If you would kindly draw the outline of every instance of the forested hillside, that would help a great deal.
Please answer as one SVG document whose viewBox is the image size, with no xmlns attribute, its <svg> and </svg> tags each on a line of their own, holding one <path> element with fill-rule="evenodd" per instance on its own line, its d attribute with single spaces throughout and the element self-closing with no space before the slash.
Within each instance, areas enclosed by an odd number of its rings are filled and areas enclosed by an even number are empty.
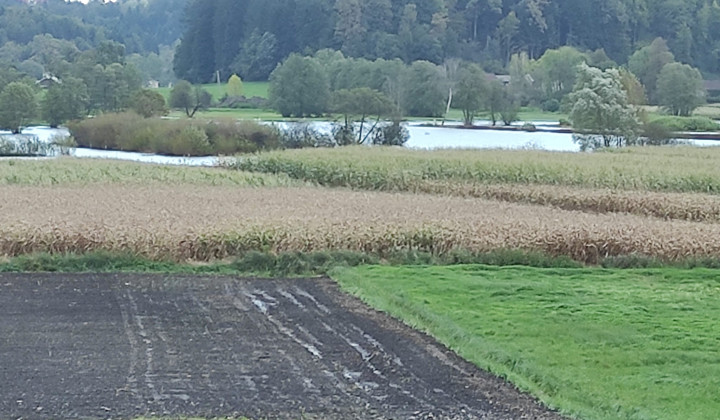
<svg viewBox="0 0 720 420">
<path fill-rule="evenodd" d="M 61 76 L 67 72 L 69 66 L 81 52 L 95 48 L 105 41 L 113 41 L 124 45 L 129 60 L 139 68 L 145 80 L 154 79 L 166 82 L 173 80 L 172 65 L 175 45 L 182 34 L 182 19 L 185 7 L 185 0 L 124 0 L 114 3 L 105 3 L 100 0 L 95 0 L 85 4 L 60 0 L 0 0 L 0 64 L 11 65 L 24 74 L 37 79 L 45 72 Z"/>
<path fill-rule="evenodd" d="M 512 54 L 525 51 L 532 58 L 538 58 L 547 50 L 566 45 L 589 51 L 603 50 L 609 58 L 620 64 L 626 63 L 632 53 L 658 37 L 664 38 L 676 59 L 699 68 L 707 74 L 720 73 L 720 4 L 715 0 L 359 0 L 190 0 L 187 9 L 184 34 L 176 55 L 175 68 L 177 76 L 196 82 L 208 82 L 218 70 L 225 75 L 236 72 L 248 80 L 265 79 L 277 63 L 292 52 L 311 53 L 324 48 L 340 49 L 346 56 L 369 58 L 400 58 L 406 62 L 425 60 L 440 63 L 449 58 L 459 58 L 479 62 L 489 71 L 503 72 Z"/>
</svg>

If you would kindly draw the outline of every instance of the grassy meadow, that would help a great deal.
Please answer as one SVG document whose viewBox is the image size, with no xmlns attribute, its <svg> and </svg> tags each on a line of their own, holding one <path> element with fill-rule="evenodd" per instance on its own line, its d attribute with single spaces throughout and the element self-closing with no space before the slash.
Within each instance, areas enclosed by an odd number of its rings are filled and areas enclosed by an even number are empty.
<svg viewBox="0 0 720 420">
<path fill-rule="evenodd" d="M 267 98 L 268 94 L 269 82 L 250 82 L 244 81 L 242 94 L 247 97 L 256 97 Z M 211 95 L 214 101 L 217 101 L 227 94 L 227 83 L 217 84 L 218 83 L 202 84 L 202 88 L 208 91 Z M 156 90 L 163 95 L 167 100 L 170 96 L 171 88 L 163 87 Z"/>
<path fill-rule="evenodd" d="M 363 267 L 336 270 L 332 275 L 345 289 L 359 296 L 371 305 L 431 334 L 466 359 L 507 379 L 565 413 L 584 420 L 616 419 L 711 420 L 720 412 L 720 401 L 716 397 L 720 382 L 720 366 L 718 362 L 718 341 L 720 326 L 715 320 L 720 316 L 720 284 L 716 270 L 626 270 L 507 268 L 468 265 L 452 267 Z"/>
</svg>

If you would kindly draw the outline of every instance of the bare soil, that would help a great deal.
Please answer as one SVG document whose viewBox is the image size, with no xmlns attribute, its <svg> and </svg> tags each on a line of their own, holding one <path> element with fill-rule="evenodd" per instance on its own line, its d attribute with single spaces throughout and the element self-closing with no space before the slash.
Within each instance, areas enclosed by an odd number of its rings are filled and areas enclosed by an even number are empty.
<svg viewBox="0 0 720 420">
<path fill-rule="evenodd" d="M 558 419 L 562 418 L 502 380 L 475 368 L 435 341 L 342 293 L 330 279 L 269 280 L 166 275 L 32 274 L 4 274 L 0 278 L 0 419 L 112 418 L 159 417 L 247 417 L 269 419 Z"/>
</svg>

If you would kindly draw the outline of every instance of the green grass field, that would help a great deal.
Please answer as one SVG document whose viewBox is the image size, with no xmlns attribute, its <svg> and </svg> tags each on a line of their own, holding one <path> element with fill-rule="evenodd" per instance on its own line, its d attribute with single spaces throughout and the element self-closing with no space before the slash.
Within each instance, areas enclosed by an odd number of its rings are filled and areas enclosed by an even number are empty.
<svg viewBox="0 0 720 420">
<path fill-rule="evenodd" d="M 347 290 L 359 296 L 371 305 L 431 334 L 466 359 L 505 377 L 563 412 L 584 420 L 617 419 L 709 420 L 719 418 L 720 401 L 717 397 L 720 386 L 720 283 L 717 270 L 658 270 L 544 269 L 521 267 L 502 268 L 483 266 L 429 267 L 366 267 L 336 269 L 331 275 Z"/>
<path fill-rule="evenodd" d="M 268 98 L 268 92 L 269 82 L 243 82 L 243 95 L 247 97 L 256 97 Z M 227 92 L 226 83 L 220 84 L 213 83 L 202 85 L 202 88 L 208 91 L 212 96 L 214 101 L 216 101 L 223 97 Z M 167 100 L 170 95 L 171 88 L 158 88 L 157 91 L 163 95 Z"/>
</svg>

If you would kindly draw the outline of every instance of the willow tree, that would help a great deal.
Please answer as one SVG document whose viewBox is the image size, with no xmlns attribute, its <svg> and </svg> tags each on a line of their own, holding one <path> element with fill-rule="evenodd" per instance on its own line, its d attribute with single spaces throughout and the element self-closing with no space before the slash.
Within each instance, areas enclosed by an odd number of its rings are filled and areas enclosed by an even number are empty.
<svg viewBox="0 0 720 420">
<path fill-rule="evenodd" d="M 618 70 L 614 69 L 603 70 L 591 67 L 584 63 L 578 66 L 577 80 L 573 92 L 569 95 L 568 99 L 572 106 L 570 117 L 575 133 L 574 140 L 580 143 L 582 149 L 627 145 L 635 143 L 638 137 L 639 123 L 636 110 L 629 102 L 627 94 L 623 87 L 621 76 Z"/>
</svg>

